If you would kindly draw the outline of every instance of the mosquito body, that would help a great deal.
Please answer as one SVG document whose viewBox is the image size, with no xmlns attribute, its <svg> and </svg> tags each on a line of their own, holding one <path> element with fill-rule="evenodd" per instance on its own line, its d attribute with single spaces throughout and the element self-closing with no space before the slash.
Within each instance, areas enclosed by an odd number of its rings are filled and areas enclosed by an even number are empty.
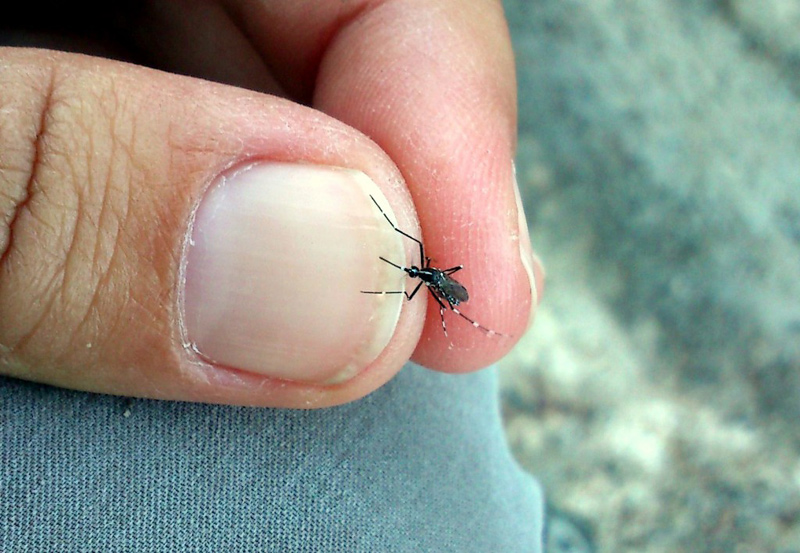
<svg viewBox="0 0 800 553">
<path fill-rule="evenodd" d="M 483 331 L 490 336 L 495 335 L 507 336 L 488 328 L 460 312 L 457 307 L 460 303 L 468 301 L 469 296 L 465 287 L 451 276 L 462 269 L 461 265 L 442 270 L 431 266 L 431 259 L 425 255 L 423 245 L 421 241 L 398 228 L 388 217 L 374 197 L 369 195 L 373 202 L 390 225 L 395 231 L 418 244 L 419 250 L 421 267 L 415 266 L 405 267 L 395 263 L 383 257 L 378 257 L 383 261 L 406 273 L 409 278 L 417 278 L 421 280 L 410 294 L 404 290 L 392 291 L 361 291 L 366 294 L 404 294 L 410 302 L 424 284 L 439 306 L 443 332 L 447 337 L 447 331 L 444 312 L 448 309 L 467 321 L 474 327 Z"/>
</svg>

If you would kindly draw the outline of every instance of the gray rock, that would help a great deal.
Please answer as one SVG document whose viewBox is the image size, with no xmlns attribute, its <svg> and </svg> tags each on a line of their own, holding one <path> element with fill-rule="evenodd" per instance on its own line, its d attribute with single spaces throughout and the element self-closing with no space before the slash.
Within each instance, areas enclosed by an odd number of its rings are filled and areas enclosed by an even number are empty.
<svg viewBox="0 0 800 553">
<path fill-rule="evenodd" d="M 510 0 L 505 3 L 517 55 L 520 114 L 518 174 L 535 243 L 548 268 L 548 286 L 540 318 L 521 347 L 504 362 L 508 430 L 522 463 L 542 478 L 556 507 L 587 519 L 596 528 L 599 551 L 633 551 L 800 550 L 800 376 L 800 4 L 795 0 L 661 0 Z"/>
</svg>

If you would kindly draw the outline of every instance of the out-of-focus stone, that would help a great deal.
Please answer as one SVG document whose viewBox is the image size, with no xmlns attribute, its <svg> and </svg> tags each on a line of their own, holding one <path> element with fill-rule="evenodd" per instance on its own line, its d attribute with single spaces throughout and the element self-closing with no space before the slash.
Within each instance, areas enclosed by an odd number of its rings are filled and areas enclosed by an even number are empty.
<svg viewBox="0 0 800 553">
<path fill-rule="evenodd" d="M 518 59 L 521 133 L 517 167 L 534 241 L 547 266 L 549 279 L 542 309 L 530 334 L 502 366 L 509 437 L 521 462 L 542 480 L 554 505 L 591 523 L 599 551 L 800 551 L 800 322 L 800 4 L 793 0 L 651 1 L 507 0 L 506 5 Z"/>
</svg>

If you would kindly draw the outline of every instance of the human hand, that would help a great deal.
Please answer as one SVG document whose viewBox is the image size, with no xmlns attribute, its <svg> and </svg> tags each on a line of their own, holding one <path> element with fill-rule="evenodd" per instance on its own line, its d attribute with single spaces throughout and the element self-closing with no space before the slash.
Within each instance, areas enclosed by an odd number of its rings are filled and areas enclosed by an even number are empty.
<svg viewBox="0 0 800 553">
<path fill-rule="evenodd" d="M 463 372 L 486 366 L 506 353 L 528 325 L 543 281 L 541 267 L 533 257 L 513 175 L 516 122 L 513 59 L 500 2 L 433 1 L 145 3 L 133 12 L 96 13 L 73 3 L 48 17 L 47 33 L 6 33 L 12 45 L 45 45 L 59 50 L 0 48 L 0 374 L 71 388 L 144 397 L 266 406 L 321 407 L 360 398 L 389 380 L 409 358 L 436 370 Z M 418 245 L 392 231 L 368 197 L 372 193 L 400 229 L 422 239 L 435 267 L 465 266 L 456 276 L 469 289 L 470 301 L 458 307 L 464 314 L 509 337 L 487 335 L 447 312 L 448 336 L 443 334 L 438 305 L 423 291 L 410 303 L 401 295 L 366 295 L 360 290 L 398 290 L 407 285 L 405 274 L 379 260 L 379 255 L 407 266 L 419 263 Z M 86 21 L 105 23 L 104 31 L 88 37 Z M 144 66 L 202 78 L 183 77 Z M 66 51 L 92 52 L 92 58 Z"/>
</svg>

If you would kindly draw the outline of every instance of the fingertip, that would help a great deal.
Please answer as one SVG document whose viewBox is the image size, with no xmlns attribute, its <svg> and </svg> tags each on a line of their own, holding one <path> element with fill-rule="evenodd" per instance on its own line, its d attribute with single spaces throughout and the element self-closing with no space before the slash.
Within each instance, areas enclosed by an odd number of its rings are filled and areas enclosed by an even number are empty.
<svg viewBox="0 0 800 553">
<path fill-rule="evenodd" d="M 469 288 L 470 301 L 462 307 L 464 315 L 493 331 L 512 336 L 528 322 L 530 308 L 520 308 L 520 294 L 530 295 L 531 281 L 521 269 L 519 247 L 511 242 L 519 233 L 512 189 L 511 161 L 516 140 L 516 95 L 513 56 L 501 5 L 444 1 L 409 10 L 389 1 L 361 14 L 358 24 L 340 30 L 322 60 L 314 102 L 324 110 L 370 135 L 391 157 L 405 176 L 419 216 L 426 251 L 438 269 L 464 264 L 457 278 Z M 510 348 L 511 339 L 487 340 L 487 334 L 449 309 L 446 315 L 449 335 L 444 336 L 437 302 L 429 298 L 424 332 L 413 358 L 425 366 L 450 371 L 471 370 L 494 362 Z"/>
</svg>

